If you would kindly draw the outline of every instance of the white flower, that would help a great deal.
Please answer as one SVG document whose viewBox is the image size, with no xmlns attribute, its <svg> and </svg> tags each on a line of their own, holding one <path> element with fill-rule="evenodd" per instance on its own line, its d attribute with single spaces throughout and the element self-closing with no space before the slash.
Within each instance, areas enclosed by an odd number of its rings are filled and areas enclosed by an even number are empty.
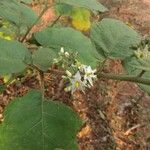
<svg viewBox="0 0 150 150">
<path fill-rule="evenodd" d="M 72 77 L 74 78 L 70 78 L 71 85 L 64 90 L 69 91 L 71 91 L 72 95 L 75 91 L 79 90 L 83 92 L 84 92 L 86 86 L 85 82 L 81 80 L 81 75 L 79 71 Z"/>
<path fill-rule="evenodd" d="M 84 68 L 83 68 L 85 73 L 84 76 L 84 80 L 89 82 L 89 86 L 88 84 L 89 88 L 91 86 L 93 86 L 93 79 L 96 79 L 98 77 L 95 75 L 96 69 L 92 70 L 91 66 L 84 66 Z"/>
</svg>

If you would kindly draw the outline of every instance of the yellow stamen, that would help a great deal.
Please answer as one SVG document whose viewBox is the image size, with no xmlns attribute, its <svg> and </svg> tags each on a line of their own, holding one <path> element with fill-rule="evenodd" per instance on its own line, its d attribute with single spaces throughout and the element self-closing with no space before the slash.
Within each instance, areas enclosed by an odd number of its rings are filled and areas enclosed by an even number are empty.
<svg viewBox="0 0 150 150">
<path fill-rule="evenodd" d="M 75 82 L 75 86 L 77 89 L 80 85 L 80 82 L 78 81 Z"/>
</svg>

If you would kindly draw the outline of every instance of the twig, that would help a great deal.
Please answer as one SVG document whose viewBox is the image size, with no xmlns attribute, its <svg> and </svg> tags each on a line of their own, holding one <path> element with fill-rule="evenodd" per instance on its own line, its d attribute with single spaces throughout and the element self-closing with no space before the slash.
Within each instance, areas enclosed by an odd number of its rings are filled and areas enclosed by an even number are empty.
<svg viewBox="0 0 150 150">
<path fill-rule="evenodd" d="M 26 38 L 33 28 L 39 21 L 46 11 L 54 5 L 48 7 L 47 4 L 47 3 L 46 1 L 45 7 L 40 14 L 37 19 L 31 26 L 27 31 L 23 38 L 19 41 L 22 42 L 24 42 Z"/>
<path fill-rule="evenodd" d="M 141 125 L 143 124 L 138 124 L 134 126 L 128 129 L 128 130 L 123 134 L 127 136 L 131 134 L 133 130 L 137 129 L 138 128 L 144 127 L 146 124 Z"/>
<path fill-rule="evenodd" d="M 53 27 L 58 21 L 61 17 L 61 15 L 59 15 L 53 22 L 50 26 L 51 27 Z"/>
</svg>

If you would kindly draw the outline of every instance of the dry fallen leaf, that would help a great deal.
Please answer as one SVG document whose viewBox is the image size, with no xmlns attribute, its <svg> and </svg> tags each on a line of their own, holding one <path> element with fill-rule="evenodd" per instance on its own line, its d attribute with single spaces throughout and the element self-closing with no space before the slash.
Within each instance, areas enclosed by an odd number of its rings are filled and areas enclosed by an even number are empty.
<svg viewBox="0 0 150 150">
<path fill-rule="evenodd" d="M 78 135 L 78 138 L 81 138 L 85 136 L 90 134 L 91 130 L 91 127 L 88 125 L 87 125 L 78 133 L 77 137 Z"/>
</svg>

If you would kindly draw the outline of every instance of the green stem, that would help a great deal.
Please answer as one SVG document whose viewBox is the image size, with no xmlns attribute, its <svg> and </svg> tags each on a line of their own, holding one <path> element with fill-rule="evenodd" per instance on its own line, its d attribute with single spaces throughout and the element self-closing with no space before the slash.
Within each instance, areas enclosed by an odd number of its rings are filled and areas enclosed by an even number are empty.
<svg viewBox="0 0 150 150">
<path fill-rule="evenodd" d="M 123 75 L 118 75 L 105 73 L 101 73 L 97 75 L 99 76 L 97 77 L 101 78 L 114 79 L 112 80 L 126 81 L 132 82 L 139 83 L 147 85 L 150 85 L 150 79 L 143 78 L 135 76 Z"/>
<path fill-rule="evenodd" d="M 146 71 L 144 70 L 142 70 L 137 77 L 142 77 Z"/>
</svg>

